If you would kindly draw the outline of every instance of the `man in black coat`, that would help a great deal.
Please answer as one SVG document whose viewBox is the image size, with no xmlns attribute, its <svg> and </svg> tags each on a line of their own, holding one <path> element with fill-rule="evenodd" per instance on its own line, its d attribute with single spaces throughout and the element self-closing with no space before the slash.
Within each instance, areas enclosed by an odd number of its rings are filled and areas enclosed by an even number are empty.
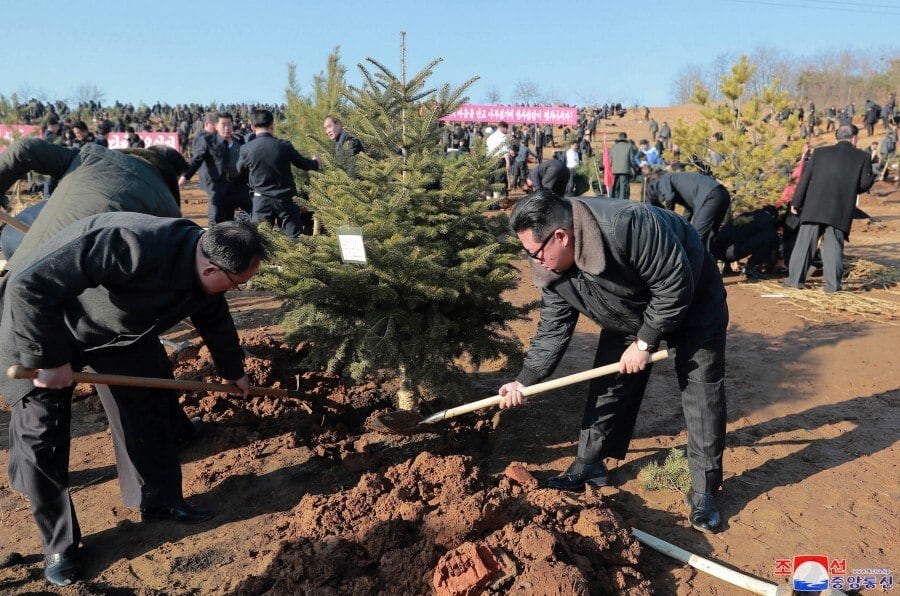
<svg viewBox="0 0 900 596">
<path fill-rule="evenodd" d="M 0 327 L 0 366 L 4 371 L 15 363 L 38 372 L 34 381 L 0 378 L 0 392 L 11 406 L 9 474 L 10 486 L 28 496 L 44 549 L 46 579 L 57 586 L 70 584 L 80 571 L 80 529 L 69 493 L 68 467 L 73 371 L 88 367 L 100 373 L 172 378 L 172 366 L 157 337 L 188 315 L 209 348 L 219 373 L 234 386 L 233 394 L 246 396 L 249 384 L 243 369 L 243 354 L 224 294 L 246 282 L 256 273 L 268 250 L 253 225 L 239 222 L 224 222 L 205 231 L 189 220 L 162 218 L 136 213 L 106 213 L 82 219 L 56 234 L 3 279 Z M 182 496 L 181 475 L 172 428 L 171 391 L 109 386 L 101 396 L 113 438 L 124 505 L 139 508 L 143 520 L 165 519 L 197 523 L 209 519 L 213 512 L 188 505 Z"/>
<path fill-rule="evenodd" d="M 564 196 L 569 176 L 568 169 L 564 163 L 556 159 L 548 159 L 540 164 L 530 172 L 525 182 L 526 187 L 528 191 L 549 190 L 559 196 Z"/>
<path fill-rule="evenodd" d="M 583 416 L 576 460 L 562 476 L 549 480 L 549 487 L 570 490 L 581 490 L 586 483 L 601 486 L 610 482 L 603 458 L 624 459 L 650 373 L 650 355 L 664 338 L 676 351 L 675 364 L 688 431 L 688 457 L 693 489 L 688 496 L 691 526 L 705 532 L 715 531 L 720 522 L 715 493 L 721 485 L 726 416 L 725 387 L 725 336 L 728 318 L 725 290 L 713 257 L 705 250 L 696 231 L 678 215 L 640 203 L 596 198 L 563 199 L 548 191 L 534 192 L 515 204 L 509 222 L 531 260 L 533 281 L 542 289 L 541 319 L 517 379 L 500 387 L 504 408 L 524 404 L 521 389 L 549 376 L 558 365 L 574 333 L 578 317 L 582 313 L 601 326 L 594 366 L 619 361 L 619 374 L 592 380 Z"/>
<path fill-rule="evenodd" d="M 361 141 L 351 135 L 343 128 L 341 120 L 335 116 L 330 115 L 325 118 L 323 123 L 324 129 L 327 135 L 334 143 L 334 154 L 336 159 L 343 160 L 350 156 L 354 156 L 364 151 Z"/>
<path fill-rule="evenodd" d="M 647 196 L 650 203 L 673 211 L 676 205 L 681 205 L 684 209 L 683 215 L 699 233 L 705 247 L 709 247 L 723 221 L 731 202 L 729 191 L 713 177 L 693 172 L 659 172 L 647 183 Z"/>
<path fill-rule="evenodd" d="M 789 275 L 784 285 L 800 289 L 804 288 L 805 279 L 820 239 L 826 292 L 840 291 L 843 271 L 842 262 L 843 248 L 850 231 L 857 195 L 869 190 L 875 181 L 870 154 L 856 148 L 858 130 L 855 125 L 840 126 L 835 134 L 839 142 L 835 145 L 816 149 L 805 166 L 791 203 L 791 212 L 800 217 L 800 226 L 789 263 Z"/>
<path fill-rule="evenodd" d="M 271 111 L 263 109 L 253 111 L 251 118 L 255 138 L 241 147 L 236 167 L 240 175 L 249 174 L 249 183 L 253 197 L 252 222 L 266 221 L 274 225 L 275 219 L 279 221 L 282 233 L 296 239 L 310 225 L 293 199 L 297 192 L 291 169 L 291 165 L 303 170 L 319 170 L 319 162 L 314 159 L 308 159 L 300 154 L 289 141 L 279 139 L 273 136 L 274 117 Z"/>
<path fill-rule="evenodd" d="M 199 170 L 201 187 L 205 190 L 208 196 L 208 220 L 210 225 L 234 219 L 235 211 L 238 207 L 248 212 L 251 208 L 248 186 L 238 175 L 236 165 L 243 141 L 234 135 L 233 118 L 229 112 L 218 113 L 214 134 L 201 135 L 195 140 L 192 157 L 186 170 L 179 179 L 179 187 L 183 187 L 190 178 Z"/>
<path fill-rule="evenodd" d="M 740 214 L 721 227 L 710 248 L 710 252 L 719 260 L 726 262 L 735 262 L 748 256 L 749 258 L 744 268 L 744 275 L 749 279 L 764 279 L 765 275 L 759 268 L 770 263 L 778 246 L 777 222 L 778 210 L 773 206 L 767 206 L 760 209 Z"/>
</svg>

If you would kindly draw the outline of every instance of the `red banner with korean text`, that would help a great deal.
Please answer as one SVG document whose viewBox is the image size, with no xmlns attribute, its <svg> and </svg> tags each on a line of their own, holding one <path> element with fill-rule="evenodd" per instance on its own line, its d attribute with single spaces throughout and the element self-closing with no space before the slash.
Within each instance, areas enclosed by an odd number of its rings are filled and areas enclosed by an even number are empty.
<svg viewBox="0 0 900 596">
<path fill-rule="evenodd" d="M 177 133 L 171 132 L 137 132 L 138 136 L 144 141 L 146 147 L 158 145 L 166 145 L 175 149 L 180 152 L 181 148 Z M 128 148 L 127 133 L 109 133 L 107 137 L 110 149 L 123 149 Z"/>
<path fill-rule="evenodd" d="M 479 122 L 496 123 L 502 120 L 512 124 L 523 123 L 530 124 L 577 125 L 577 107 L 536 106 L 511 106 L 495 105 L 465 104 L 455 111 L 440 120 L 444 121 L 465 122 Z"/>
</svg>

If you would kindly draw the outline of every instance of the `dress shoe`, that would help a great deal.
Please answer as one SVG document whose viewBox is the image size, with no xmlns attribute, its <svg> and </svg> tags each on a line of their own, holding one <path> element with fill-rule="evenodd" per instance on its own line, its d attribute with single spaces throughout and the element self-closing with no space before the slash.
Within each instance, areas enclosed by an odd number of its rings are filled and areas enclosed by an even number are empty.
<svg viewBox="0 0 900 596">
<path fill-rule="evenodd" d="M 51 584 L 59 586 L 66 586 L 71 584 L 77 580 L 81 573 L 81 562 L 78 550 L 68 552 L 51 554 L 45 556 L 44 572 L 45 579 Z"/>
<path fill-rule="evenodd" d="M 199 523 L 211 519 L 214 514 L 211 510 L 199 507 L 193 507 L 183 500 L 178 503 L 170 506 L 144 507 L 140 508 L 142 521 L 170 520 L 182 523 Z"/>
<path fill-rule="evenodd" d="M 608 470 L 602 461 L 594 464 L 582 464 L 576 462 L 569 466 L 566 472 L 560 476 L 548 479 L 545 485 L 549 488 L 563 490 L 578 491 L 583 490 L 586 484 L 596 487 L 608 486 L 609 482 Z"/>
<path fill-rule="evenodd" d="M 746 266 L 744 269 L 744 273 L 745 277 L 749 280 L 763 280 L 767 279 L 767 275 L 760 271 L 758 267 L 752 266 Z"/>
<path fill-rule="evenodd" d="M 711 494 L 695 493 L 692 488 L 685 496 L 685 503 L 691 508 L 689 519 L 692 527 L 699 531 L 707 533 L 714 533 L 720 524 L 721 519 L 717 507 L 715 496 Z"/>
</svg>

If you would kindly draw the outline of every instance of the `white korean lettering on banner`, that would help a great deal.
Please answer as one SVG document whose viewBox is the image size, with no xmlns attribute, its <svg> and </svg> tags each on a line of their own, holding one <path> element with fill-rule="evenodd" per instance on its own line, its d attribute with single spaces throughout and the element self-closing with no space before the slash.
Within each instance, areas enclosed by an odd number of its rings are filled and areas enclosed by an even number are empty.
<svg viewBox="0 0 900 596">
<path fill-rule="evenodd" d="M 571 107 L 536 106 L 512 106 L 465 104 L 453 113 L 440 120 L 444 121 L 483 122 L 496 123 L 503 120 L 513 124 L 525 123 L 573 125 L 577 123 L 577 108 Z"/>
</svg>

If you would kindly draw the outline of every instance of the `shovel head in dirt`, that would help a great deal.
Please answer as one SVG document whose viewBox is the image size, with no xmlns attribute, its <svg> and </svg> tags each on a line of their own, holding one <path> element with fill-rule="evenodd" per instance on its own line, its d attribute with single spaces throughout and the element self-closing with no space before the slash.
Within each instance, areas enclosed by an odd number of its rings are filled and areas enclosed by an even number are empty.
<svg viewBox="0 0 900 596">
<path fill-rule="evenodd" d="M 444 410 L 431 415 L 426 418 L 413 411 L 402 410 L 383 413 L 370 420 L 368 425 L 370 429 L 379 432 L 407 435 L 429 431 L 425 426 L 450 418 L 500 404 L 504 398 L 499 395 Z M 523 396 L 529 396 L 570 385 L 587 380 L 619 372 L 619 363 L 614 363 L 541 383 L 524 388 L 521 392 Z M 650 363 L 666 359 L 670 356 L 670 350 L 662 350 L 651 354 Z"/>
</svg>

